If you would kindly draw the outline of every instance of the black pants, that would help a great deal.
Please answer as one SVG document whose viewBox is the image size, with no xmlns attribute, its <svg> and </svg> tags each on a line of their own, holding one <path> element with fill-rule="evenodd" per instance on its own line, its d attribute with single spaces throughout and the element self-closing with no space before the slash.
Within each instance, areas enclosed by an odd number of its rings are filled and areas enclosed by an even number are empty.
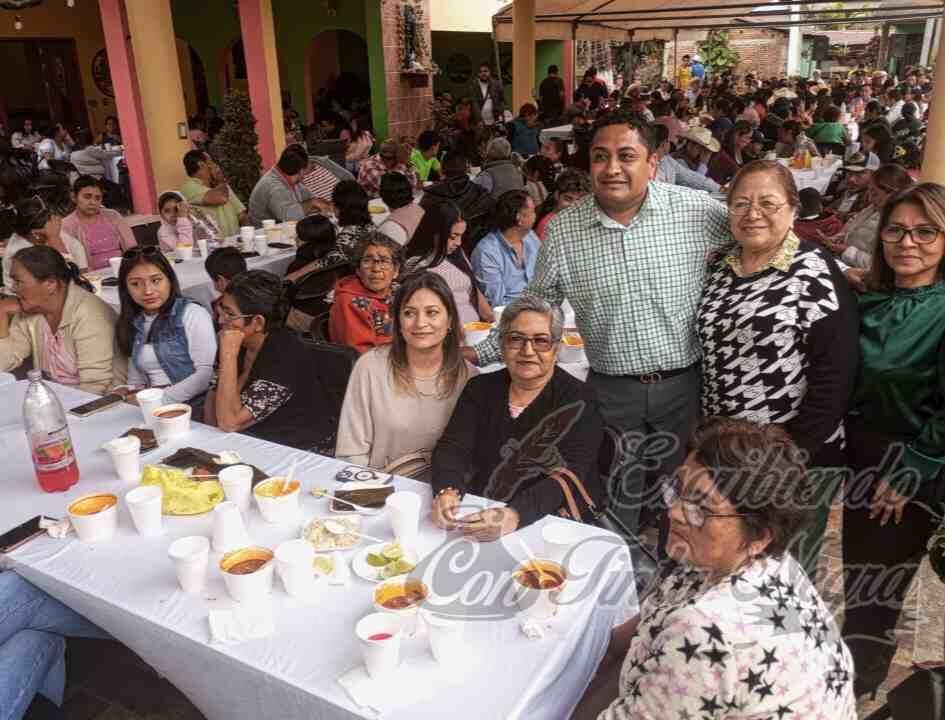
<svg viewBox="0 0 945 720">
<path fill-rule="evenodd" d="M 885 677 L 896 649 L 894 633 L 906 594 L 925 554 L 928 540 L 941 522 L 940 479 L 926 480 L 905 507 L 901 522 L 896 524 L 892 518 L 882 527 L 878 518 L 870 519 L 869 503 L 879 478 L 869 468 L 879 468 L 894 441 L 851 423 L 848 427 L 848 457 L 855 476 L 846 487 L 843 518 L 843 544 L 845 611 L 843 636 L 853 655 L 858 678 L 876 685 Z"/>
</svg>

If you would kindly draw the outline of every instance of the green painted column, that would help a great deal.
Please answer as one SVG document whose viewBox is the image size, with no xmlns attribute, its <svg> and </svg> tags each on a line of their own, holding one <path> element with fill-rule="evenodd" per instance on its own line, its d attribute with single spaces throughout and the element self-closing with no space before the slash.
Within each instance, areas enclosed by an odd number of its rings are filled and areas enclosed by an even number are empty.
<svg viewBox="0 0 945 720">
<path fill-rule="evenodd" d="M 544 40 L 536 42 L 535 81 L 535 86 L 536 90 L 547 75 L 547 67 L 553 64 L 558 66 L 559 70 L 559 77 L 564 77 L 564 70 L 563 42 L 556 40 Z"/>
<path fill-rule="evenodd" d="M 382 32 L 381 3 L 376 0 L 364 0 L 366 37 L 368 56 L 371 97 L 372 119 L 375 137 L 381 140 L 386 139 L 388 132 L 388 120 L 386 86 L 386 73 Z"/>
</svg>

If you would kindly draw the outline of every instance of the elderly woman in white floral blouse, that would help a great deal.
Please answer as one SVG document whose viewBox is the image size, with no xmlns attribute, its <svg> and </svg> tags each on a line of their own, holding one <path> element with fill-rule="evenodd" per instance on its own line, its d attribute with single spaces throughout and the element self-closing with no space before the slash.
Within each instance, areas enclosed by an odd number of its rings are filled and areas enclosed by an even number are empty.
<svg viewBox="0 0 945 720">
<path fill-rule="evenodd" d="M 715 719 L 800 718 L 856 719 L 852 660 L 832 616 L 796 561 L 786 551 L 788 542 L 805 517 L 800 498 L 807 481 L 799 450 L 783 429 L 730 419 L 708 418 L 695 433 L 687 460 L 664 492 L 671 519 L 666 551 L 675 564 L 667 568 L 651 593 L 644 599 L 639 616 L 613 630 L 608 651 L 594 684 L 574 716 L 583 720 L 656 720 L 711 717 Z M 611 681 L 610 705 L 602 709 L 607 700 L 607 681 Z M 623 659 L 618 678 L 614 664 Z"/>
</svg>

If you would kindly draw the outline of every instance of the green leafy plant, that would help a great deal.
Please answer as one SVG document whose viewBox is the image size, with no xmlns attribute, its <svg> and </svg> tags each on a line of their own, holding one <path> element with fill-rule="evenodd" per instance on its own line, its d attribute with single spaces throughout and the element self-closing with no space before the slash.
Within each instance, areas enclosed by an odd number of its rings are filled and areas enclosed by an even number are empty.
<svg viewBox="0 0 945 720">
<path fill-rule="evenodd" d="M 223 127 L 218 134 L 213 145 L 212 153 L 222 169 L 230 187 L 243 202 L 247 202 L 250 194 L 260 177 L 262 160 L 257 148 L 259 140 L 255 127 L 256 120 L 252 112 L 250 99 L 247 93 L 240 91 L 232 91 L 226 95 L 223 105 Z"/>
<path fill-rule="evenodd" d="M 699 52 L 707 69 L 714 73 L 720 73 L 734 68 L 740 61 L 739 53 L 730 45 L 729 35 L 727 31 L 710 31 L 705 41 L 698 43 Z"/>
</svg>

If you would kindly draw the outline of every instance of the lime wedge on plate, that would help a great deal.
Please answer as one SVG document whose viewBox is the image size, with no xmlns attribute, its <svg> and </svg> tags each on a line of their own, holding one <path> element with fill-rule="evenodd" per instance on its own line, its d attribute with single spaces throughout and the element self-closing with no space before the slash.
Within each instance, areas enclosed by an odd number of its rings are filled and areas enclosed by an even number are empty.
<svg viewBox="0 0 945 720">
<path fill-rule="evenodd" d="M 370 566 L 375 567 L 383 567 L 387 565 L 390 561 L 386 558 L 384 556 L 373 553 L 368 553 L 366 557 L 366 561 Z"/>
<path fill-rule="evenodd" d="M 393 543 L 382 548 L 381 555 L 389 561 L 398 560 L 403 557 L 404 552 L 399 543 Z"/>
</svg>

